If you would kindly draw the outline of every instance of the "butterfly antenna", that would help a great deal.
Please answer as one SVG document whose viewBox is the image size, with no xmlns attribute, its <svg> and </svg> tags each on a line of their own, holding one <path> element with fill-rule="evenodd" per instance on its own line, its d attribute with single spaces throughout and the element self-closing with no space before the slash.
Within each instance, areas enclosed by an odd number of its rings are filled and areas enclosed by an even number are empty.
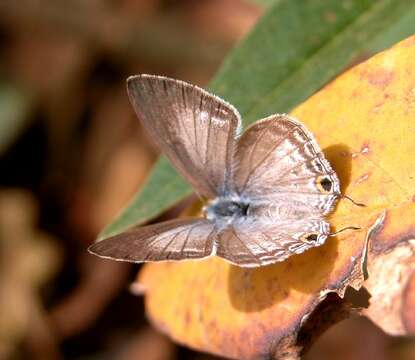
<svg viewBox="0 0 415 360">
<path fill-rule="evenodd" d="M 360 229 L 362 228 L 353 226 L 350 226 L 343 228 L 333 233 L 328 234 L 328 236 L 335 236 L 340 233 L 347 230 L 362 230 Z"/>
<path fill-rule="evenodd" d="M 355 205 L 361 207 L 367 207 L 367 205 L 365 204 L 354 201 L 352 198 L 346 195 L 342 195 L 342 198 L 346 199 L 350 201 Z"/>
</svg>

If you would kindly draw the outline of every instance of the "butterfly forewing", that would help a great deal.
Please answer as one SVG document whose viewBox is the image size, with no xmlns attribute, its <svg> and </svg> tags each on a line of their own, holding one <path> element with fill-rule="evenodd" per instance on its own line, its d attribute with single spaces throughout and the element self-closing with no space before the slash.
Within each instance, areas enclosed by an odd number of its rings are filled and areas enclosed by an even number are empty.
<svg viewBox="0 0 415 360">
<path fill-rule="evenodd" d="M 178 219 L 147 226 L 137 228 L 120 234 L 98 242 L 90 246 L 89 251 L 94 254 L 104 258 L 108 258 L 116 260 L 136 262 L 170 260 L 193 259 L 206 257 L 211 255 L 213 250 L 215 235 L 214 225 L 209 221 L 202 219 Z"/>
<path fill-rule="evenodd" d="M 235 185 L 241 195 L 256 203 L 265 202 L 271 204 L 285 204 L 293 208 L 297 206 L 309 209 L 311 215 L 317 214 L 324 215 L 331 211 L 335 202 L 340 195 L 339 182 L 335 173 L 326 159 L 312 136 L 302 124 L 286 115 L 275 115 L 259 121 L 247 129 L 238 142 L 236 156 Z"/>
<path fill-rule="evenodd" d="M 177 169 L 188 181 L 199 194 L 212 198 L 225 191 L 231 178 L 230 171 L 236 140 L 237 131 L 240 126 L 240 117 L 237 111 L 233 107 L 217 97 L 195 86 L 176 80 L 157 76 L 145 75 L 140 75 L 129 78 L 128 83 L 128 93 L 133 106 L 139 118 L 152 139 L 158 146 L 163 154 L 167 156 Z"/>
</svg>

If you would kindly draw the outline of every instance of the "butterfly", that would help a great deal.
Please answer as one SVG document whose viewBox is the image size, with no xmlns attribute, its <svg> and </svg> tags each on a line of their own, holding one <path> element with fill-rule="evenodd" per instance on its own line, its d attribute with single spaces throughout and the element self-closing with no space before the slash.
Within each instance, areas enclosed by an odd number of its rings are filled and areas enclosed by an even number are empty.
<svg viewBox="0 0 415 360">
<path fill-rule="evenodd" d="M 215 255 L 241 267 L 256 267 L 283 261 L 292 255 L 302 253 L 311 248 L 322 245 L 330 234 L 330 224 L 325 220 L 341 196 L 339 180 L 311 133 L 297 120 L 285 114 L 275 114 L 258 121 L 249 127 L 241 135 L 241 117 L 233 106 L 220 98 L 198 87 L 182 81 L 160 76 L 146 75 L 128 77 L 127 86 L 129 98 L 139 119 L 153 141 L 200 197 L 209 199 L 202 218 L 177 219 L 135 228 L 91 245 L 89 251 L 98 256 L 122 261 L 137 262 L 172 260 L 199 259 Z"/>
</svg>

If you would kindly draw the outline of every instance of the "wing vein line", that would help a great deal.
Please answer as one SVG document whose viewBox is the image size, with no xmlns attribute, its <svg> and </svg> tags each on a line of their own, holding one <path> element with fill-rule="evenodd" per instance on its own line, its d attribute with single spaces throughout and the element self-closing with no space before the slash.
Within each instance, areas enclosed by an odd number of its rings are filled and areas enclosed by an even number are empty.
<svg viewBox="0 0 415 360">
<path fill-rule="evenodd" d="M 312 192 L 304 192 L 293 190 L 295 191 L 284 190 L 283 191 L 274 193 L 275 195 L 280 194 L 292 194 L 290 193 L 297 194 L 305 194 L 323 196 L 328 196 L 337 195 L 334 193 L 330 193 Z M 267 195 L 268 197 L 272 197 L 272 195 Z"/>
<path fill-rule="evenodd" d="M 296 151 L 300 150 L 306 146 L 309 142 L 307 141 L 297 146 L 292 150 L 285 154 L 283 157 L 279 158 L 277 163 L 281 162 L 284 159 L 291 155 Z M 263 171 L 258 174 L 257 174 L 256 178 L 260 177 L 269 170 L 266 167 Z M 279 177 L 277 180 L 278 181 L 286 175 L 288 173 L 285 173 L 285 175 Z M 310 159 L 306 159 L 306 161 L 308 160 Z M 275 151 L 275 150 L 276 149 L 272 150 Z M 312 160 L 314 158 L 313 156 Z M 295 168 L 294 166 L 293 170 Z M 290 169 L 289 171 L 291 171 Z"/>
<path fill-rule="evenodd" d="M 145 258 L 148 258 L 149 255 L 152 251 L 150 247 L 151 247 L 156 243 L 161 241 L 169 236 L 170 235 L 166 233 L 172 229 L 169 229 L 164 231 L 158 232 L 160 233 L 155 232 L 156 234 L 151 236 L 156 236 L 150 242 L 146 244 L 146 246 L 149 250 L 145 256 Z M 178 230 L 174 235 L 174 236 L 178 234 L 182 230 Z M 144 240 L 141 237 L 140 241 Z"/>
<path fill-rule="evenodd" d="M 180 251 L 180 254 L 183 255 L 183 252 L 188 242 L 188 240 L 190 236 L 190 234 L 195 227 L 201 224 L 197 223 L 193 225 L 189 230 L 186 236 L 185 241 L 184 241 Z"/>
<path fill-rule="evenodd" d="M 234 190 L 230 188 L 229 182 L 231 178 L 232 180 L 234 176 L 234 166 L 236 146 L 236 142 L 235 140 L 236 136 L 236 132 L 230 131 L 229 130 L 226 138 L 225 157 L 225 161 L 224 178 L 222 186 L 223 186 L 222 192 Z M 229 143 L 231 142 L 231 138 L 233 143 L 233 147 L 229 150 Z M 235 119 L 229 121 L 230 127 L 234 127 L 232 121 Z"/>
<path fill-rule="evenodd" d="M 195 145 L 195 149 L 198 156 L 201 160 L 201 155 L 199 151 L 198 139 L 196 121 L 196 117 L 195 113 L 196 107 L 196 102 L 193 102 L 192 111 L 193 126 L 194 130 Z"/>
<path fill-rule="evenodd" d="M 251 240 L 252 241 L 260 248 L 266 253 L 270 252 L 268 250 L 268 249 L 265 248 L 261 245 L 259 239 L 258 241 L 252 240 L 253 238 L 254 237 L 250 238 Z M 267 237 L 266 235 L 261 232 L 259 232 L 263 235 L 265 236 L 263 237 Z"/>
<path fill-rule="evenodd" d="M 164 254 L 165 251 L 172 243 L 177 237 L 178 235 L 183 233 L 183 232 L 187 230 L 187 228 L 180 230 L 176 232 L 173 236 L 163 248 L 160 254 Z M 167 257 L 168 259 L 168 256 Z"/>
<path fill-rule="evenodd" d="M 260 135 L 260 136 L 257 137 L 253 146 L 251 146 L 251 150 L 250 150 L 248 162 L 250 170 L 252 167 L 252 161 L 253 155 L 261 139 L 266 135 L 267 131 L 267 129 L 264 129 Z M 242 188 L 244 190 L 248 182 L 249 178 L 251 174 L 251 169 L 250 171 L 246 177 L 245 176 L 244 182 Z M 280 144 L 281 144 L 283 140 L 278 144 L 277 148 Z"/>
<path fill-rule="evenodd" d="M 276 179 L 277 182 L 287 175 L 292 171 L 305 164 L 319 157 L 320 155 L 320 153 L 316 153 L 313 157 L 305 159 L 304 161 L 299 162 L 294 166 L 290 168 L 287 170 Z"/>
<path fill-rule="evenodd" d="M 214 255 L 216 252 L 216 244 L 213 244 L 212 242 L 212 248 L 210 252 L 210 255 Z M 208 236 L 207 235 L 207 239 L 209 239 L 213 233 L 214 233 L 216 229 L 213 227 Z M 205 253 L 206 255 L 207 246 L 209 243 L 210 242 L 206 241 L 205 246 Z M 215 237 L 214 242 L 217 242 L 217 237 Z"/>
<path fill-rule="evenodd" d="M 189 143 L 196 149 L 196 153 L 198 150 L 187 129 L 184 122 L 184 116 L 179 116 L 179 122 L 182 127 L 187 139 L 188 139 Z M 181 90 L 182 102 L 184 106 L 184 109 L 187 109 L 187 105 L 185 89 L 184 87 L 181 87 Z"/>
<path fill-rule="evenodd" d="M 257 259 L 253 253 L 242 240 L 237 234 L 234 227 L 233 226 L 232 231 L 233 233 L 238 240 L 246 249 L 254 259 L 256 263 L 260 263 L 258 259 Z"/>
<path fill-rule="evenodd" d="M 211 133 L 211 128 L 212 118 L 209 114 L 208 125 L 208 127 L 207 132 L 205 150 L 204 159 L 204 165 L 207 167 L 209 159 L 209 152 L 210 148 L 209 145 Z"/>
<path fill-rule="evenodd" d="M 246 178 L 246 180 L 242 189 L 242 193 L 245 190 L 246 186 L 249 181 L 249 179 L 253 172 L 266 161 L 269 156 L 282 144 L 285 139 L 284 137 L 283 139 L 273 146 L 269 152 L 267 152 L 265 156 L 251 169 L 250 170 Z"/>
</svg>

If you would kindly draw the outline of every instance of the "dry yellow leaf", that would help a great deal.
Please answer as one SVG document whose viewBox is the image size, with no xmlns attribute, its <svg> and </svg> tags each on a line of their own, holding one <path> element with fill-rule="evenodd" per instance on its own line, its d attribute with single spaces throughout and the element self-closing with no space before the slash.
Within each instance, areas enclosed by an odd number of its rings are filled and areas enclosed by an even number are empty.
<svg viewBox="0 0 415 360">
<path fill-rule="evenodd" d="M 364 284 L 364 270 L 367 258 L 368 290 L 376 293 L 376 286 L 386 274 L 382 273 L 375 260 L 403 244 L 410 244 L 409 239 L 415 238 L 414 219 L 415 170 L 413 158 L 415 147 L 415 37 L 411 37 L 392 48 L 349 70 L 293 111 L 293 115 L 300 119 L 314 134 L 340 178 L 343 193 L 368 206 L 361 209 L 346 199 L 340 202 L 330 221 L 335 230 L 348 226 L 359 226 L 363 230 L 344 232 L 331 239 L 323 246 L 292 257 L 282 263 L 254 269 L 239 268 L 231 265 L 218 258 L 200 261 L 148 264 L 142 269 L 138 280 L 146 292 L 146 306 L 148 315 L 156 326 L 177 341 L 191 347 L 229 357 L 243 359 L 270 358 L 286 358 L 294 356 L 322 329 L 339 318 L 340 308 L 317 307 L 332 291 L 342 296 L 348 285 L 358 288 Z M 414 314 L 402 312 L 404 305 L 414 303 L 414 285 L 409 283 L 414 257 L 411 249 L 408 254 L 403 281 L 395 295 L 401 300 L 390 312 L 400 317 L 399 333 L 404 333 L 414 326 Z M 375 322 L 380 323 L 380 312 L 368 314 Z M 392 268 L 399 257 L 388 259 Z M 367 256 L 367 245 L 368 238 L 372 242 Z M 403 301 L 401 295 L 405 284 L 406 294 Z M 387 323 L 383 329 L 393 332 Z M 316 317 L 317 310 L 322 316 Z"/>
</svg>

